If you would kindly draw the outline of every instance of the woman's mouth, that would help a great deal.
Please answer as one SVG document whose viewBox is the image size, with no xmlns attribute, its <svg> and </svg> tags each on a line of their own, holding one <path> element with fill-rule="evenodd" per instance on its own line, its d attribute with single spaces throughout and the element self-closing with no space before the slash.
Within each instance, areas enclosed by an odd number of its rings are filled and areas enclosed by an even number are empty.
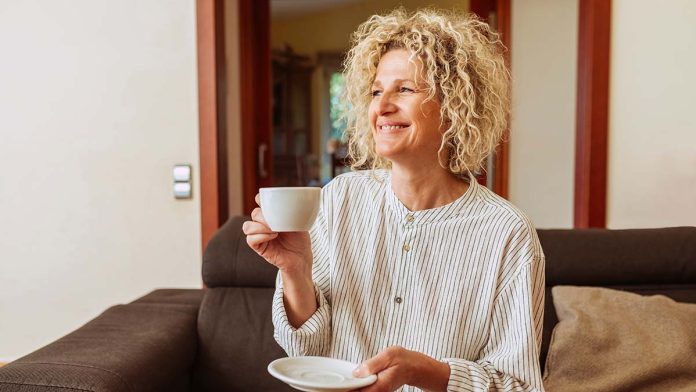
<svg viewBox="0 0 696 392">
<path fill-rule="evenodd" d="M 378 126 L 378 129 L 383 132 L 391 132 L 401 130 L 409 127 L 409 125 L 401 124 L 397 125 L 382 125 Z"/>
</svg>

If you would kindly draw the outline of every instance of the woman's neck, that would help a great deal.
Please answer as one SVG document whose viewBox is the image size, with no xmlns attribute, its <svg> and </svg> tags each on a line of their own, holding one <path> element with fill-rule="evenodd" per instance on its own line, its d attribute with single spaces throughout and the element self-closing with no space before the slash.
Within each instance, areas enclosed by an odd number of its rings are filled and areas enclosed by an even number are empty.
<svg viewBox="0 0 696 392">
<path fill-rule="evenodd" d="M 391 183 L 392 189 L 399 200 L 411 211 L 418 211 L 440 207 L 450 203 L 462 196 L 469 187 L 468 183 L 440 166 L 432 167 L 423 166 L 417 169 L 406 169 L 400 166 L 394 165 L 391 172 Z"/>
</svg>

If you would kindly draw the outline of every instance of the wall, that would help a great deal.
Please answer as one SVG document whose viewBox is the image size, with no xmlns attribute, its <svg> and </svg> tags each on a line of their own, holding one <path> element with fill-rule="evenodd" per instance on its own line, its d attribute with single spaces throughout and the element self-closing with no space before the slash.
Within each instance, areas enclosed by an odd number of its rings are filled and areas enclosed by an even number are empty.
<svg viewBox="0 0 696 392">
<path fill-rule="evenodd" d="M 509 197 L 512 202 L 526 212 L 538 228 L 568 228 L 573 226 L 573 191 L 577 52 L 578 0 L 526 0 L 526 2 L 512 1 L 511 69 L 512 77 L 512 114 L 511 119 Z"/>
<path fill-rule="evenodd" d="M 673 0 L 657 6 L 654 1 L 640 0 L 614 0 L 613 4 L 611 73 L 610 78 L 610 126 L 608 176 L 608 227 L 615 228 L 696 225 L 696 118 L 693 113 L 696 100 L 696 53 L 693 49 L 696 45 L 696 3 L 690 0 Z"/>
<path fill-rule="evenodd" d="M 73 0 L 69 4 L 47 0 L 5 1 L 0 6 L 0 158 L 0 327 L 0 363 L 15 359 L 73 330 L 115 303 L 126 303 L 158 287 L 200 287 L 200 208 L 198 196 L 198 154 L 195 29 L 195 1 Z M 194 200 L 176 201 L 172 195 L 172 165 L 182 162 L 194 164 Z"/>
</svg>

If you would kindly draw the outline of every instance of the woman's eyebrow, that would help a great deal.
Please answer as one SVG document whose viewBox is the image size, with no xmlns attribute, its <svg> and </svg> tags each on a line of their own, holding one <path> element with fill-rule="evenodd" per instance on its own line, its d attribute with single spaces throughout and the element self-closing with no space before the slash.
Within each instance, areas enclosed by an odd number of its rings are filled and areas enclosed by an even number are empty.
<svg viewBox="0 0 696 392">
<path fill-rule="evenodd" d="M 414 80 L 410 79 L 395 79 L 394 78 L 393 83 L 398 83 L 409 82 L 415 84 L 417 84 Z M 381 81 L 377 80 L 375 80 L 372 85 L 373 87 L 380 86 L 382 85 Z"/>
</svg>

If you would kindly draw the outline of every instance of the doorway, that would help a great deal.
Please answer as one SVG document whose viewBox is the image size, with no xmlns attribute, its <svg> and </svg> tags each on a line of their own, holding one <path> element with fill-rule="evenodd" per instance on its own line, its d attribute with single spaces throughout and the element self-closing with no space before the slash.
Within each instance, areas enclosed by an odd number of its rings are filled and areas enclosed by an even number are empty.
<svg viewBox="0 0 696 392">
<path fill-rule="evenodd" d="M 388 0 L 371 1 L 361 0 L 341 0 L 317 2 L 291 2 L 280 0 L 239 0 L 241 97 L 243 168 L 243 211 L 248 214 L 256 205 L 254 197 L 259 187 L 274 186 L 322 186 L 342 172 L 347 171 L 346 148 L 341 119 L 336 115 L 340 110 L 340 96 L 342 85 L 341 65 L 343 56 L 349 45 L 349 36 L 368 16 L 398 7 L 404 1 Z M 457 0 L 439 2 L 441 8 L 457 9 L 464 12 L 475 12 L 484 18 L 502 34 L 505 44 L 509 31 L 509 0 L 472 0 L 468 3 Z M 488 170 L 479 175 L 479 181 L 502 196 L 507 197 L 507 146 L 503 144 L 488 164 Z M 428 5 L 425 1 L 413 0 L 404 5 L 408 10 Z"/>
</svg>

